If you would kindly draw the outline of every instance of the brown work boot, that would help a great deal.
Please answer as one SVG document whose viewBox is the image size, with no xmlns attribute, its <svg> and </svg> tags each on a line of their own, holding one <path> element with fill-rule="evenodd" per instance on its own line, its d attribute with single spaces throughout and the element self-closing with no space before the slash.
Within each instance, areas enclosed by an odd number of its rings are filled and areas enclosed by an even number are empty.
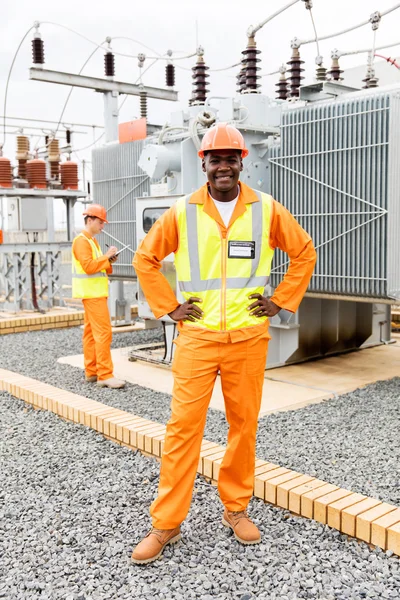
<svg viewBox="0 0 400 600">
<path fill-rule="evenodd" d="M 137 564 L 146 564 L 154 561 L 160 557 L 165 547 L 169 544 L 175 543 L 181 539 L 180 529 L 179 525 L 177 528 L 165 530 L 153 528 L 135 548 L 132 554 L 132 561 Z"/>
<path fill-rule="evenodd" d="M 85 375 L 85 378 L 86 382 L 93 383 L 97 381 L 97 375 L 90 375 L 92 376 Z"/>
<path fill-rule="evenodd" d="M 247 510 L 234 512 L 229 511 L 225 508 L 222 520 L 223 525 L 232 529 L 237 540 L 243 544 L 247 545 L 260 543 L 261 539 L 261 536 L 259 531 L 255 524 L 251 521 L 247 514 Z"/>
<path fill-rule="evenodd" d="M 116 389 L 123 388 L 125 385 L 125 381 L 118 379 L 114 377 L 113 377 L 103 380 L 98 380 L 97 382 L 97 386 L 100 387 L 106 387 Z"/>
</svg>

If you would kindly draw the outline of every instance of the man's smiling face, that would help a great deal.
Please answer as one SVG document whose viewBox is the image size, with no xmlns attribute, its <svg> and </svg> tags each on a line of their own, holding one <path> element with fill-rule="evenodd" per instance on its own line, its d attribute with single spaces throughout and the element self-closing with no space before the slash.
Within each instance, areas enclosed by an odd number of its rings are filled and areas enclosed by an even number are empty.
<svg viewBox="0 0 400 600">
<path fill-rule="evenodd" d="M 236 197 L 237 186 L 240 174 L 243 168 L 241 156 L 241 152 L 234 150 L 228 149 L 226 150 L 218 150 L 208 151 L 203 160 L 202 165 L 203 171 L 206 172 L 211 191 L 213 197 L 226 194 L 233 190 Z M 216 194 L 212 193 L 215 191 L 219 193 Z"/>
</svg>

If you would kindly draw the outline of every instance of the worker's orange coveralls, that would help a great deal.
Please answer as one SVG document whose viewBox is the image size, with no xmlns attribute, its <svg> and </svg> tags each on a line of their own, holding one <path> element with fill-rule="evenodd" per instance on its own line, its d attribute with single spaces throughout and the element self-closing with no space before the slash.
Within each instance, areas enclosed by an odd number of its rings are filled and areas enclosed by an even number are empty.
<svg viewBox="0 0 400 600">
<path fill-rule="evenodd" d="M 218 486 L 221 500 L 229 511 L 245 510 L 253 491 L 256 432 L 264 379 L 269 334 L 267 320 L 259 325 L 231 331 L 211 331 L 204 328 L 191 326 L 180 321 L 173 366 L 174 382 L 171 417 L 168 423 L 162 460 L 158 496 L 151 507 L 153 526 L 162 529 L 173 529 L 184 520 L 189 510 L 207 412 L 216 377 L 220 373 L 229 430 L 227 448 L 220 468 Z M 282 205 L 273 200 L 269 246 L 284 250 L 290 258 L 290 265 L 284 278 L 270 299 L 280 307 L 292 312 L 296 311 L 307 288 L 316 260 L 316 254 L 310 237 Z M 160 270 L 162 259 L 177 250 L 179 242 L 176 214 L 173 207 L 158 219 L 140 245 L 134 257 L 133 264 L 147 300 L 156 318 L 160 318 L 176 309 L 179 304 L 173 291 Z M 205 186 L 192 195 L 189 203 L 204 204 L 203 210 L 219 224 L 223 236 L 227 229 Z M 240 184 L 240 194 L 229 225 L 244 212 L 244 204 L 255 201 L 255 193 L 247 186 Z"/>
<path fill-rule="evenodd" d="M 105 380 L 113 377 L 113 365 L 111 355 L 111 347 L 112 335 L 111 324 L 107 301 L 107 296 L 103 297 L 83 299 L 84 315 L 83 347 L 85 371 L 87 377 L 97 375 L 98 380 Z M 93 259 L 91 246 L 83 237 L 78 236 L 73 240 L 72 251 L 86 273 L 92 275 L 105 269 L 108 275 L 112 273 L 112 267 L 107 256 L 104 255 L 97 259 Z M 98 242 L 83 229 L 83 233 L 88 239 L 92 239 L 96 245 L 100 249 Z"/>
</svg>

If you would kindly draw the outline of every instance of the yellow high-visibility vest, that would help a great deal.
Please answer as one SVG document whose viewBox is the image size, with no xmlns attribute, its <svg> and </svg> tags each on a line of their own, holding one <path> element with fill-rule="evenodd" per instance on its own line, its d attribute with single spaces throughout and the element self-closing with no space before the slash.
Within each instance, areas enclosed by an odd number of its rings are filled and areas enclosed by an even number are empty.
<svg viewBox="0 0 400 600">
<path fill-rule="evenodd" d="M 92 298 L 108 297 L 108 277 L 105 269 L 104 269 L 97 273 L 89 275 L 83 269 L 80 263 L 72 251 L 72 297 L 85 299 Z M 91 246 L 93 260 L 101 257 L 102 253 L 93 240 L 81 233 L 78 237 L 82 236 Z"/>
<path fill-rule="evenodd" d="M 274 250 L 269 246 L 269 239 L 272 205 L 272 197 L 254 190 L 260 201 L 246 204 L 246 212 L 242 215 L 228 228 L 227 237 L 223 238 L 219 225 L 214 219 L 204 212 L 202 204 L 190 204 L 190 195 L 177 200 L 176 207 L 179 235 L 179 247 L 174 256 L 179 288 L 186 301 L 191 296 L 199 296 L 202 300 L 200 306 L 204 313 L 203 319 L 195 322 L 185 321 L 185 325 L 205 328 L 217 331 L 226 331 L 255 326 L 267 320 L 269 317 L 257 317 L 250 315 L 247 307 L 256 300 L 249 300 L 249 295 L 255 293 L 264 294 L 264 289 L 268 282 Z"/>
</svg>

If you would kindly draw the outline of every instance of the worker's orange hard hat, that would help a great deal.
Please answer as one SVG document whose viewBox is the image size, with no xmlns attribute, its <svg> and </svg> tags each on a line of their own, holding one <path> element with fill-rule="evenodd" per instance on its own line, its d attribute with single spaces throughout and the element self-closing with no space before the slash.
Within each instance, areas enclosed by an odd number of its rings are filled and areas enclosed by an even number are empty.
<svg viewBox="0 0 400 600">
<path fill-rule="evenodd" d="M 97 217 L 106 223 L 108 223 L 106 210 L 104 207 L 98 204 L 92 204 L 87 207 L 83 213 L 83 216 Z"/>
<path fill-rule="evenodd" d="M 220 122 L 206 132 L 202 140 L 200 149 L 198 155 L 203 158 L 206 151 L 229 149 L 240 150 L 242 158 L 245 158 L 249 152 L 245 145 L 245 142 L 243 137 L 239 130 L 230 124 Z"/>
</svg>

